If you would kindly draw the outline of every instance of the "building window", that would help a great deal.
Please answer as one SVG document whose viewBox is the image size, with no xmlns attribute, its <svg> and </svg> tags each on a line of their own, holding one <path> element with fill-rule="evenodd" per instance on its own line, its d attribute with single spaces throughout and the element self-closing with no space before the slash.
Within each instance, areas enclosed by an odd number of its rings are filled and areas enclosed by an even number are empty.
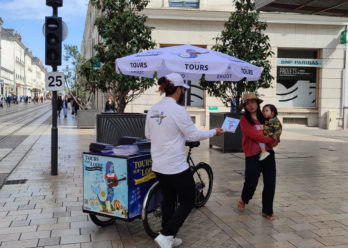
<svg viewBox="0 0 348 248">
<path fill-rule="evenodd" d="M 169 5 L 170 7 L 174 7 L 191 8 L 199 8 L 199 5 L 200 1 L 198 0 L 169 0 Z"/>
<path fill-rule="evenodd" d="M 321 65 L 321 61 L 318 57 L 318 50 L 302 50 L 280 49 L 278 51 L 277 80 L 276 90 L 277 102 L 277 106 L 285 108 L 317 108 L 317 88 L 318 82 L 317 73 L 318 69 Z"/>
<path fill-rule="evenodd" d="M 202 87 L 200 86 L 199 81 L 187 81 L 187 82 L 190 86 L 190 88 L 186 90 L 186 102 L 187 106 L 195 107 L 199 107 L 203 108 L 204 106 L 204 91 Z"/>
</svg>

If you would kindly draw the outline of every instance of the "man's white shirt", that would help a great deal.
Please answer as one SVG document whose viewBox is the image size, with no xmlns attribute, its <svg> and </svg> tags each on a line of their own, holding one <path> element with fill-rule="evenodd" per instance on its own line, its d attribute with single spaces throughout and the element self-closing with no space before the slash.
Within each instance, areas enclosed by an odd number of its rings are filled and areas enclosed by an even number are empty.
<svg viewBox="0 0 348 248">
<path fill-rule="evenodd" d="M 177 104 L 174 98 L 170 97 L 165 97 L 159 102 L 151 107 L 147 114 L 145 129 L 145 136 L 152 141 L 151 142 L 152 170 L 159 173 L 166 174 L 176 174 L 180 173 L 188 168 L 188 165 L 186 161 L 185 144 L 186 140 L 195 141 L 203 140 L 211 137 L 216 134 L 216 130 L 201 131 L 196 128 L 191 118 L 185 108 Z"/>
</svg>

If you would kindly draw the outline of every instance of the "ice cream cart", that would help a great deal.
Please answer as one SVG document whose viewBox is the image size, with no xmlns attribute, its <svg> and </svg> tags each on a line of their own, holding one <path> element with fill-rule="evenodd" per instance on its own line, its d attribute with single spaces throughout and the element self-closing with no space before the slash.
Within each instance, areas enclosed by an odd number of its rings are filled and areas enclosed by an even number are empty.
<svg viewBox="0 0 348 248">
<path fill-rule="evenodd" d="M 155 175 L 151 170 L 152 161 L 149 153 L 124 157 L 87 152 L 86 151 L 83 155 L 83 211 L 91 214 L 100 215 L 108 217 L 113 217 L 109 219 L 114 222 L 114 218 L 129 220 L 140 216 L 141 214 L 144 197 L 151 186 L 155 181 Z"/>
</svg>

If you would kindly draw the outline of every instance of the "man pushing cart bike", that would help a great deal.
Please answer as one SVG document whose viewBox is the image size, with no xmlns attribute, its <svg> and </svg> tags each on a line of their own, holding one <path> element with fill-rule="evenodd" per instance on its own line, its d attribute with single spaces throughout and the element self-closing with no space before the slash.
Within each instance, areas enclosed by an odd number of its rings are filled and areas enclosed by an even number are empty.
<svg viewBox="0 0 348 248">
<path fill-rule="evenodd" d="M 162 194 L 161 212 L 162 220 L 162 228 L 155 239 L 156 244 L 161 248 L 168 248 L 180 245 L 183 241 L 175 236 L 189 214 L 195 203 L 196 195 L 196 185 L 194 180 L 192 171 L 185 157 L 185 140 L 196 141 L 207 139 L 216 135 L 220 135 L 225 132 L 220 128 L 204 131 L 197 130 L 189 114 L 184 107 L 179 105 L 180 100 L 185 97 L 185 89 L 190 88 L 184 81 L 181 75 L 177 73 L 171 73 L 158 80 L 159 88 L 159 92 L 167 94 L 162 100 L 150 108 L 147 114 L 145 129 L 145 135 L 151 142 L 152 171 L 154 171 L 159 182 L 159 187 Z"/>
</svg>

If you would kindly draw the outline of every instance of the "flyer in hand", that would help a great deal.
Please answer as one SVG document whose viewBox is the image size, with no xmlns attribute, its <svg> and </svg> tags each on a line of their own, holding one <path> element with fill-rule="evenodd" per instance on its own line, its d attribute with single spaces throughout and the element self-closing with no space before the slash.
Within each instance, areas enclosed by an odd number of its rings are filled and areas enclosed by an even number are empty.
<svg viewBox="0 0 348 248">
<path fill-rule="evenodd" d="M 222 128 L 225 132 L 230 132 L 235 133 L 236 130 L 240 121 L 241 120 L 229 117 L 226 117 L 223 123 Z"/>
</svg>

